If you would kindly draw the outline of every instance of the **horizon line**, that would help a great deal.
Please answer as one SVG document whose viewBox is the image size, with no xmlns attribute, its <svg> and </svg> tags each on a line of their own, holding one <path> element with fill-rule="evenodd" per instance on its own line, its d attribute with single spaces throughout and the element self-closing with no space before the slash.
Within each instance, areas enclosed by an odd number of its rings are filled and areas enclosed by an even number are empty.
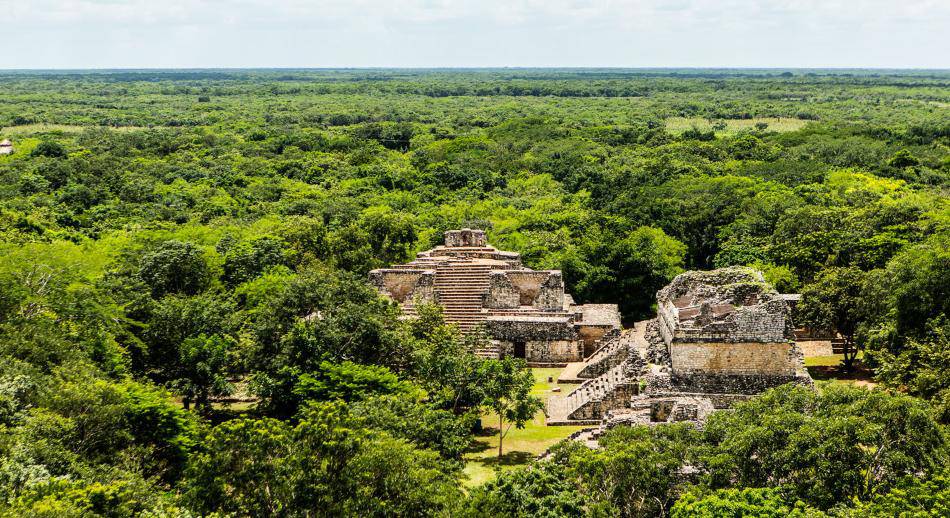
<svg viewBox="0 0 950 518">
<path fill-rule="evenodd" d="M 313 71 L 360 70 L 746 70 L 791 71 L 830 70 L 838 71 L 853 70 L 891 71 L 929 71 L 950 72 L 950 68 L 930 67 L 889 67 L 867 66 L 698 66 L 526 66 L 466 66 L 274 66 L 234 66 L 182 67 L 58 67 L 36 68 L 0 68 L 0 73 L 9 72 L 72 72 L 97 71 L 101 72 L 116 71 L 170 71 L 191 70 L 198 71 L 215 70 L 230 71 L 253 70 L 306 70 Z"/>
</svg>

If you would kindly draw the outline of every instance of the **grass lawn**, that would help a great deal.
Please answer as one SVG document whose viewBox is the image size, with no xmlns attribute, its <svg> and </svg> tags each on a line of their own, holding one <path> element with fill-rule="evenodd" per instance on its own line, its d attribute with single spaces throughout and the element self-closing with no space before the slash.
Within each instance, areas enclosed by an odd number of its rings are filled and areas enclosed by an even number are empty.
<svg viewBox="0 0 950 518">
<path fill-rule="evenodd" d="M 873 378 L 873 374 L 861 361 L 863 353 L 859 351 L 855 363 L 854 370 L 850 372 L 844 372 L 841 366 L 843 354 L 805 358 L 805 365 L 811 376 L 818 383 L 843 383 L 870 388 L 877 386 Z"/>
<path fill-rule="evenodd" d="M 97 125 L 95 124 L 83 125 L 52 124 L 48 123 L 35 123 L 30 124 L 15 126 L 0 127 L 0 133 L 11 135 L 30 135 L 40 133 L 53 133 L 57 132 L 64 133 L 78 133 L 90 128 L 107 128 L 116 131 L 131 131 L 145 128 L 141 126 L 120 126 L 118 127 Z"/>
<path fill-rule="evenodd" d="M 504 470 L 527 464 L 550 447 L 574 432 L 586 427 L 576 426 L 564 426 L 546 427 L 544 412 L 540 410 L 523 429 L 511 428 L 503 443 L 503 455 L 500 460 L 497 455 L 498 443 L 498 423 L 496 414 L 490 413 L 483 415 L 484 431 L 476 437 L 470 450 L 464 457 L 465 463 L 464 472 L 467 477 L 466 486 L 473 487 L 495 478 L 497 470 Z M 562 368 L 536 368 L 531 370 L 536 378 L 532 393 L 546 401 L 555 385 L 547 379 L 556 380 Z M 570 390 L 577 385 L 561 385 L 562 392 Z"/>
<path fill-rule="evenodd" d="M 725 129 L 716 133 L 723 134 L 731 134 L 749 130 L 756 130 L 755 125 L 760 122 L 768 123 L 768 127 L 764 131 L 785 132 L 799 130 L 810 121 L 792 118 L 777 118 L 767 117 L 761 118 L 731 120 L 722 120 L 726 125 Z M 713 121 L 703 118 L 697 118 L 672 117 L 665 120 L 667 130 L 675 134 L 681 133 L 693 127 L 706 131 L 712 131 Z"/>
</svg>

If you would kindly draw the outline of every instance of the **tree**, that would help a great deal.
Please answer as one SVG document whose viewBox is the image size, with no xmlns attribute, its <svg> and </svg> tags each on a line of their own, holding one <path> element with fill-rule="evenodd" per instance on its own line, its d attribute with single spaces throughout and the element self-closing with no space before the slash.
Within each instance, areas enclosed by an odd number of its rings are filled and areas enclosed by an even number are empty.
<svg viewBox="0 0 950 518">
<path fill-rule="evenodd" d="M 185 500 L 194 511 L 202 514 L 214 512 L 256 516 L 421 516 L 445 514 L 462 497 L 458 485 L 458 469 L 443 461 L 434 452 L 418 449 L 385 433 L 361 428 L 340 403 L 315 404 L 303 412 L 297 424 L 271 419 L 241 419 L 228 421 L 214 428 L 202 442 L 203 450 L 192 457 L 183 486 Z"/>
<path fill-rule="evenodd" d="M 226 375 L 229 354 L 233 346 L 232 341 L 219 335 L 201 335 L 186 339 L 179 345 L 178 377 L 170 383 L 182 397 L 185 410 L 190 409 L 190 404 L 193 400 L 197 409 L 206 411 L 210 406 L 210 398 L 230 394 L 233 388 Z"/>
<path fill-rule="evenodd" d="M 153 251 L 145 255 L 141 260 L 139 274 L 140 278 L 151 288 L 153 297 L 159 298 L 167 294 L 179 294 L 194 295 L 206 288 L 211 280 L 211 273 L 203 254 L 202 250 L 193 244 L 174 240 L 170 240 L 161 244 Z"/>
<path fill-rule="evenodd" d="M 576 448 L 570 460 L 571 471 L 579 482 L 586 486 L 586 491 L 596 500 L 617 510 L 617 514 L 624 517 L 653 516 L 664 516 L 675 501 L 681 490 L 683 465 L 694 464 L 693 457 L 694 451 L 698 450 L 698 435 L 690 425 L 682 423 L 654 428 L 641 426 L 627 427 L 616 427 L 600 438 L 600 449 L 593 451 Z"/>
<path fill-rule="evenodd" d="M 508 357 L 501 360 L 488 360 L 482 363 L 479 370 L 483 395 L 482 404 L 497 414 L 499 421 L 499 438 L 498 455 L 500 459 L 503 452 L 502 446 L 504 438 L 513 425 L 520 429 L 543 407 L 541 400 L 530 394 L 534 382 L 533 375 L 527 368 L 523 360 Z M 503 424 L 509 423 L 507 429 Z"/>
<path fill-rule="evenodd" d="M 829 516 L 819 510 L 805 506 L 800 502 L 789 502 L 778 488 L 744 488 L 742 489 L 725 489 L 707 493 L 695 490 L 685 493 L 670 510 L 670 518 L 720 518 L 729 517 L 740 518 L 752 516 L 759 518 L 783 518 L 787 517 L 800 518 L 816 518 Z"/>
<path fill-rule="evenodd" d="M 153 380 L 165 382 L 171 380 L 175 374 L 182 357 L 181 345 L 185 340 L 203 335 L 209 336 L 218 335 L 222 337 L 235 336 L 238 324 L 235 319 L 235 307 L 230 300 L 208 293 L 204 293 L 193 297 L 173 295 L 165 297 L 149 304 L 149 312 L 145 316 L 147 327 L 140 332 L 147 348 L 145 356 L 138 368 L 152 377 Z"/>
<path fill-rule="evenodd" d="M 66 149 L 58 142 L 50 140 L 43 140 L 31 151 L 31 156 L 41 157 L 58 158 L 65 157 L 67 154 Z"/>
<path fill-rule="evenodd" d="M 810 388 L 788 385 L 769 390 L 757 398 L 735 405 L 733 412 L 717 412 L 710 417 L 703 432 L 703 442 L 711 448 L 703 449 L 698 462 L 708 470 L 704 477 L 710 488 L 747 487 L 785 487 L 794 498 L 823 509 L 855 499 L 866 500 L 887 492 L 907 476 L 925 476 L 939 469 L 947 460 L 947 443 L 944 432 L 934 418 L 931 407 L 924 401 L 906 395 L 829 383 L 820 393 Z"/>
<path fill-rule="evenodd" d="M 463 454 L 471 445 L 474 422 L 477 417 L 476 412 L 469 412 L 459 415 L 447 410 L 442 409 L 423 399 L 419 393 L 396 393 L 396 394 L 376 396 L 356 402 L 350 405 L 351 414 L 367 427 L 387 432 L 393 436 L 410 442 L 418 447 L 437 451 L 446 459 L 461 460 Z"/>
<path fill-rule="evenodd" d="M 586 252 L 595 267 L 586 273 L 585 278 L 581 280 L 583 297 L 600 302 L 619 302 L 623 316 L 629 319 L 646 317 L 649 313 L 655 292 L 666 284 L 676 275 L 682 272 L 686 248 L 684 244 L 656 228 L 643 226 L 634 230 L 621 239 L 596 241 L 592 250 Z"/>
<path fill-rule="evenodd" d="M 363 400 L 373 396 L 393 394 L 410 390 L 410 385 L 402 381 L 386 367 L 371 365 L 362 365 L 347 361 L 337 364 L 325 361 L 320 364 L 317 370 L 300 374 L 292 391 L 304 402 L 309 400 L 318 401 L 340 400 L 349 402 Z"/>
<path fill-rule="evenodd" d="M 412 361 L 412 342 L 397 317 L 397 309 L 393 303 L 383 298 L 361 278 L 326 268 L 314 268 L 294 277 L 258 304 L 248 325 L 254 339 L 248 366 L 253 370 L 252 388 L 263 400 L 261 406 L 273 415 L 289 417 L 296 413 L 301 398 L 293 391 L 302 374 L 320 371 L 321 362 L 338 363 L 348 361 L 356 364 L 385 366 L 398 375 L 408 369 Z"/>
<path fill-rule="evenodd" d="M 803 290 L 801 302 L 797 310 L 801 320 L 800 324 L 827 331 L 840 333 L 844 340 L 844 356 L 843 363 L 846 370 L 851 370 L 857 353 L 855 335 L 866 314 L 866 305 L 864 301 L 865 281 L 865 274 L 855 267 L 828 268 L 821 272 L 817 278 Z"/>
<path fill-rule="evenodd" d="M 446 324 L 440 306 L 425 303 L 416 305 L 416 318 L 408 321 L 409 332 L 416 341 L 413 352 L 413 377 L 426 391 L 430 400 L 437 407 L 450 410 L 456 414 L 463 414 L 479 406 L 483 400 L 479 372 L 479 367 L 483 360 L 474 354 L 479 341 L 486 338 L 479 336 L 462 337 L 455 325 Z"/>
<path fill-rule="evenodd" d="M 285 245 L 281 240 L 271 237 L 261 237 L 248 242 L 241 242 L 227 249 L 225 253 L 222 278 L 227 285 L 233 287 L 250 280 L 254 279 L 270 267 L 283 265 L 287 262 L 284 251 Z"/>
<path fill-rule="evenodd" d="M 489 516 L 527 516 L 556 518 L 581 517 L 585 516 L 585 498 L 580 488 L 561 465 L 551 462 L 539 462 L 527 467 L 501 472 L 496 478 L 474 489 L 467 500 L 462 516 L 480 517 Z"/>
<path fill-rule="evenodd" d="M 853 511 L 848 515 L 856 518 L 864 516 L 880 517 L 903 516 L 916 516 L 927 517 L 946 516 L 950 510 L 950 471 L 946 468 L 928 478 L 923 478 L 916 476 L 908 476 L 887 493 L 877 496 L 872 500 L 858 503 Z"/>
</svg>

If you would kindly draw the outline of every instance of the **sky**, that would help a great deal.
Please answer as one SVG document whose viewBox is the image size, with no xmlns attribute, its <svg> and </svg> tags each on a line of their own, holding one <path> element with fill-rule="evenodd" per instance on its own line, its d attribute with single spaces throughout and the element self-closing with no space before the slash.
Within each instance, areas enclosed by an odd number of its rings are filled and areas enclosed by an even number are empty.
<svg viewBox="0 0 950 518">
<path fill-rule="evenodd" d="M 950 0 L 274 0 L 0 0 L 0 69 L 338 67 L 654 67 L 950 68 Z"/>
</svg>

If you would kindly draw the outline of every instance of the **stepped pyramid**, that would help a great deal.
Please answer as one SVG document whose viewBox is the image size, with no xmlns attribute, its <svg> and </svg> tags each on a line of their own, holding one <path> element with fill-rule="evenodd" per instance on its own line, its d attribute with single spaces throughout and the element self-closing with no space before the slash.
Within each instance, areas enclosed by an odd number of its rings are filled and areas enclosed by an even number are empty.
<svg viewBox="0 0 950 518">
<path fill-rule="evenodd" d="M 461 229 L 446 232 L 444 244 L 420 253 L 409 263 L 371 271 L 368 279 L 380 292 L 396 301 L 407 318 L 414 317 L 418 303 L 433 303 L 441 306 L 446 321 L 457 325 L 462 334 L 484 333 L 490 343 L 476 352 L 484 356 L 496 357 L 507 355 L 523 358 L 535 365 L 559 365 L 580 360 L 601 347 L 603 341 L 617 334 L 621 328 L 617 305 L 607 304 L 577 305 L 565 291 L 560 270 L 534 270 L 523 267 L 519 253 L 498 250 L 489 245 L 483 230 Z"/>
</svg>

